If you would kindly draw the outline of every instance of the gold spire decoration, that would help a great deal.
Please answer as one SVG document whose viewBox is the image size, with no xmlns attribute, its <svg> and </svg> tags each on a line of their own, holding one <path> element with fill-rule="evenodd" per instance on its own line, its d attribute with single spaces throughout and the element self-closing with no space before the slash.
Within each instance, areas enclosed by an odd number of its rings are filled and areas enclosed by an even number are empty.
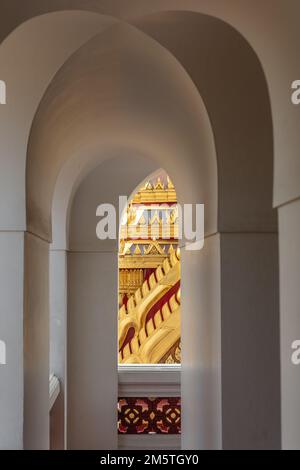
<svg viewBox="0 0 300 470">
<path fill-rule="evenodd" d="M 147 223 L 146 219 L 144 215 L 144 212 L 143 214 L 139 220 L 139 225 L 147 225 Z"/>
<path fill-rule="evenodd" d="M 155 211 L 150 221 L 150 225 L 159 224 L 161 223 L 160 217 L 159 216 L 158 211 Z"/>
<path fill-rule="evenodd" d="M 170 254 L 174 252 L 174 248 L 172 244 L 171 244 L 168 251 L 168 254 Z"/>
<path fill-rule="evenodd" d="M 131 204 L 158 203 L 172 203 L 176 204 L 177 200 L 174 186 L 169 177 L 167 177 L 166 183 L 163 182 L 160 176 L 158 176 L 155 182 L 148 181 L 144 186 L 138 190 L 133 199 Z"/>
<path fill-rule="evenodd" d="M 142 252 L 139 245 L 136 245 L 136 247 L 134 251 L 134 254 L 137 255 L 141 255 L 142 253 Z"/>
<path fill-rule="evenodd" d="M 168 175 L 167 177 L 167 188 L 173 190 L 175 190 L 175 188 L 172 182 L 169 177 Z"/>
<path fill-rule="evenodd" d="M 162 182 L 160 177 L 159 176 L 155 185 L 154 184 L 154 189 L 157 190 L 164 190 L 164 186 Z"/>
<path fill-rule="evenodd" d="M 149 180 L 146 184 L 144 189 L 147 190 L 152 190 L 153 188 L 153 187 L 150 181 Z"/>
</svg>

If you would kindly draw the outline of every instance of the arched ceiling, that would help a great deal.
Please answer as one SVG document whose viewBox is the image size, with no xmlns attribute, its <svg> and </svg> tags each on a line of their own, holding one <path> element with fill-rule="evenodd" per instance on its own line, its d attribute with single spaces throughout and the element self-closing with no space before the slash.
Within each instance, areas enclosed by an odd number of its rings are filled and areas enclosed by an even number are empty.
<svg viewBox="0 0 300 470">
<path fill-rule="evenodd" d="M 98 177 L 97 185 L 99 186 L 97 195 L 102 194 L 103 198 L 98 200 L 90 207 L 86 207 L 88 217 L 93 217 L 93 226 L 90 230 L 86 230 L 86 226 L 82 222 L 79 232 L 85 231 L 85 237 L 89 239 L 89 247 L 94 246 L 96 250 L 99 250 L 99 241 L 95 237 L 95 221 L 96 207 L 102 203 L 116 203 L 115 195 L 119 196 L 123 195 L 129 197 L 132 192 L 132 188 L 138 187 L 143 179 L 157 169 L 157 163 L 149 158 L 145 158 L 139 153 L 134 155 L 134 149 L 124 149 L 112 148 L 109 152 L 105 152 L 104 155 L 99 154 L 99 151 L 84 158 L 79 154 L 74 158 L 68 160 L 60 172 L 57 180 L 55 186 L 52 208 L 52 239 L 51 250 L 65 250 L 69 248 L 70 217 L 74 199 L 81 184 L 85 184 L 85 182 L 92 174 L 96 174 L 93 180 Z M 115 174 L 111 171 L 115 168 Z M 118 200 L 115 208 L 118 208 Z"/>
<path fill-rule="evenodd" d="M 159 42 L 173 54 L 188 72 L 202 95 L 212 122 L 219 159 L 219 170 L 225 162 L 224 175 L 219 185 L 220 199 L 226 203 L 226 191 L 222 194 L 222 182 L 233 185 L 236 190 L 243 184 L 243 174 L 233 174 L 231 167 L 233 163 L 238 164 L 239 153 L 243 161 L 243 167 L 252 174 L 248 181 L 257 182 L 260 196 L 265 175 L 273 173 L 270 164 L 270 136 L 266 129 L 269 125 L 266 86 L 262 76 L 265 72 L 271 97 L 275 135 L 275 166 L 276 186 L 275 203 L 279 204 L 289 197 L 296 197 L 298 193 L 300 165 L 295 149 L 299 147 L 295 107 L 290 106 L 289 87 L 298 70 L 299 62 L 293 59 L 297 56 L 297 10 L 300 4 L 293 0 L 284 4 L 279 0 L 266 1 L 263 5 L 257 0 L 245 4 L 234 0 L 201 0 L 116 1 L 62 0 L 29 0 L 21 3 L 16 0 L 3 0 L 1 8 L 0 29 L 3 39 L 13 31 L 0 47 L 0 63 L 8 66 L 9 76 L 21 77 L 22 70 L 26 71 L 22 81 L 15 78 L 16 89 L 23 91 L 10 109 L 11 129 L 24 140 L 20 143 L 10 131 L 4 140 L 4 155 L 9 153 L 12 158 L 6 164 L 1 187 L 6 188 L 13 210 L 9 210 L 0 204 L 1 220 L 4 228 L 23 229 L 25 225 L 25 213 L 23 209 L 25 194 L 24 182 L 25 154 L 24 144 L 33 115 L 43 92 L 57 70 L 75 50 L 88 39 L 117 21 L 128 21 Z M 246 100 L 245 107 L 250 105 L 249 124 L 244 113 L 242 131 L 245 138 L 248 129 L 246 152 L 235 151 L 230 157 L 227 149 L 224 154 L 227 160 L 220 160 L 220 147 L 224 151 L 224 134 L 233 134 L 234 123 L 227 120 L 231 99 L 235 99 L 233 118 L 237 119 L 238 113 L 244 110 L 238 106 L 235 92 L 236 86 Z M 236 59 L 242 60 L 242 50 L 248 58 L 242 63 L 260 83 L 259 93 L 252 96 L 250 83 L 242 89 L 242 80 L 227 87 L 232 75 L 243 78 Z M 263 198 L 262 210 L 258 215 L 259 220 L 265 218 L 267 226 L 272 230 L 275 222 L 271 213 L 266 217 L 266 208 L 269 203 L 270 175 Z M 248 205 L 244 221 L 249 220 L 251 225 L 253 213 L 257 211 L 257 202 L 245 200 L 250 188 L 245 188 L 240 206 L 234 207 L 238 211 Z M 262 137 L 261 153 L 265 152 L 261 175 L 258 166 L 244 165 L 256 152 Z M 233 223 L 223 207 L 219 207 L 219 225 L 228 231 Z M 254 113 L 261 110 L 266 119 L 266 127 L 259 132 L 260 125 L 254 126 Z M 238 149 L 242 142 L 239 129 L 231 141 Z M 263 72 L 254 54 L 238 32 L 252 45 L 263 66 Z M 227 205 L 236 206 L 235 190 Z M 223 127 L 223 136 L 218 133 L 216 127 L 226 124 L 226 118 L 228 126 Z M 223 73 L 227 71 L 225 81 L 212 72 Z M 23 60 L 11 60 L 18 51 Z M 223 101 L 223 108 L 216 113 L 217 103 Z M 30 19 L 55 10 L 66 10 Z M 214 97 L 210 93 L 213 86 L 217 91 Z M 75 9 L 86 10 L 86 12 L 70 12 Z M 17 164 L 22 171 L 14 171 Z M 259 230 L 261 224 L 257 219 L 256 224 Z M 78 14 L 78 21 L 71 16 Z M 28 99 L 34 97 L 28 107 Z M 203 13 L 217 17 L 203 16 Z M 225 219 L 230 222 L 226 227 Z M 246 95 L 245 88 L 250 91 Z"/>
<path fill-rule="evenodd" d="M 156 160 L 158 168 L 164 165 L 177 185 L 179 195 L 183 193 L 185 202 L 208 202 L 211 209 L 210 220 L 216 227 L 217 189 L 216 159 L 212 132 L 207 114 L 199 93 L 187 74 L 173 56 L 156 42 L 129 25 L 116 25 L 97 36 L 76 52 L 58 73 L 48 89 L 35 117 L 28 148 L 27 181 L 27 213 L 29 230 L 45 238 L 51 237 L 51 205 L 56 179 L 63 166 L 71 156 L 76 159 L 80 153 L 87 160 L 89 155 L 98 155 L 98 162 L 113 148 L 118 147 L 119 151 L 132 149 L 133 153 Z M 208 230 L 214 229 L 207 224 Z"/>
<path fill-rule="evenodd" d="M 141 158 L 141 155 L 134 155 L 130 152 L 127 154 L 123 152 L 114 158 L 112 155 L 91 171 L 82 179 L 76 191 L 74 191 L 74 198 L 70 202 L 68 218 L 62 221 L 62 225 L 66 230 L 67 236 L 66 245 L 62 245 L 63 250 L 67 246 L 69 250 L 82 252 L 85 251 L 96 251 L 113 252 L 118 253 L 118 248 L 119 238 L 113 239 L 100 240 L 95 236 L 96 232 L 96 225 L 99 220 L 96 216 L 96 210 L 99 204 L 112 204 L 116 211 L 116 216 L 119 217 L 119 196 L 127 196 L 129 199 L 133 189 L 137 188 L 145 178 L 158 169 L 154 162 L 148 159 Z M 119 225 L 117 221 L 117 230 L 119 229 Z"/>
<path fill-rule="evenodd" d="M 146 16 L 135 21 L 135 25 L 170 51 L 185 68 L 198 89 L 208 111 L 214 134 L 218 163 L 219 185 L 218 229 L 223 232 L 271 231 L 276 230 L 276 214 L 271 211 L 273 183 L 273 132 L 268 90 L 263 70 L 255 53 L 242 36 L 238 35 L 234 29 L 224 22 L 210 16 L 189 12 L 164 12 Z"/>
<path fill-rule="evenodd" d="M 1 5 L 0 30 L 2 40 L 23 22 L 38 15 L 60 10 L 72 10 L 76 9 L 96 12 L 130 22 L 146 15 L 167 11 L 191 11 L 213 16 L 226 22 L 239 32 L 251 45 L 256 52 L 263 66 L 270 92 L 273 113 L 275 149 L 275 183 L 274 202 L 276 206 L 282 204 L 287 200 L 299 197 L 300 193 L 299 183 L 300 179 L 300 160 L 298 156 L 299 141 L 298 124 L 299 120 L 297 108 L 290 103 L 290 86 L 292 81 L 300 77 L 299 51 L 300 47 L 298 20 L 300 12 L 300 3 L 296 0 L 263 0 L 252 0 L 244 3 L 239 0 L 151 0 L 89 0 L 27 0 L 23 2 L 16 0 L 2 0 Z"/>
<path fill-rule="evenodd" d="M 26 230 L 25 199 L 25 178 L 26 156 L 29 134 L 35 113 L 44 93 L 52 78 L 72 53 L 93 36 L 112 24 L 116 21 L 94 13 L 73 11 L 71 12 L 61 12 L 40 16 L 20 25 L 0 46 L 0 69 L 1 79 L 6 81 L 7 89 L 7 104 L 0 107 L 0 124 L 1 160 L 0 185 L 2 197 L 0 199 L 0 229 L 7 230 Z M 5 17 L 1 6 L 1 20 Z"/>
</svg>

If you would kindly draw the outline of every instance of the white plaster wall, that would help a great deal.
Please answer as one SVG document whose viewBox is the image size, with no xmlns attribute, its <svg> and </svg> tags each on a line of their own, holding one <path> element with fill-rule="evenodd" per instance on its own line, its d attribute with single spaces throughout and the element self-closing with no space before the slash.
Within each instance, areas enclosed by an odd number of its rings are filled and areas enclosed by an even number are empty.
<svg viewBox="0 0 300 470">
<path fill-rule="evenodd" d="M 96 233 L 96 227 L 101 218 L 96 215 L 97 207 L 101 204 L 112 204 L 116 211 L 117 218 L 119 213 L 119 196 L 125 196 L 129 197 L 134 189 L 150 174 L 158 168 L 156 162 L 127 152 L 121 152 L 121 155 L 117 153 L 114 157 L 106 160 L 99 165 L 84 178 L 74 197 L 70 218 L 70 226 L 69 249 L 72 251 L 111 251 L 118 252 L 118 218 L 116 230 L 117 238 L 113 240 L 108 240 L 102 241 L 97 238 Z"/>
<path fill-rule="evenodd" d="M 207 111 L 195 86 L 179 63 L 168 51 L 139 31 L 129 25 L 115 25 L 83 46 L 58 73 L 44 97 L 34 121 L 28 147 L 27 195 L 28 227 L 46 238 L 51 237 L 51 207 L 54 188 L 59 172 L 70 157 L 75 158 L 80 154 L 82 159 L 99 151 L 99 163 L 105 154 L 115 148 L 128 153 L 132 148 L 133 152 L 157 161 L 157 167 L 166 167 L 178 190 L 190 202 L 210 202 L 206 224 L 207 232 L 215 230 L 217 215 L 217 168 L 213 135 Z"/>
<path fill-rule="evenodd" d="M 300 199 L 290 204 L 282 207 L 279 210 L 280 246 L 280 286 L 281 332 L 280 336 L 281 342 L 281 386 L 282 408 L 282 445 L 283 449 L 300 449 L 300 402 L 299 398 L 300 382 L 300 366 L 293 365 L 291 361 L 291 356 L 294 351 L 291 347 L 293 342 L 300 339 L 300 293 L 299 289 L 300 271 L 300 252 L 299 248 L 300 232 Z"/>
<path fill-rule="evenodd" d="M 189 251 L 184 248 L 181 249 L 181 263 L 182 277 L 181 281 L 182 297 L 182 368 L 181 379 L 182 401 L 182 449 L 222 449 L 222 419 L 221 396 L 221 311 L 220 258 L 220 239 L 219 235 L 206 238 L 203 250 L 197 251 Z"/>
<path fill-rule="evenodd" d="M 25 268 L 24 325 L 24 449 L 42 450 L 49 449 L 49 243 L 31 234 L 25 233 Z"/>
<path fill-rule="evenodd" d="M 7 84 L 7 104 L 0 107 L 0 161 L 3 165 L 0 174 L 0 182 L 1 192 L 6 196 L 0 198 L 0 227 L 6 230 L 25 230 L 26 225 L 25 202 L 25 184 L 26 150 L 32 121 L 41 99 L 46 89 L 54 75 L 73 52 L 89 39 L 113 23 L 114 20 L 88 12 L 58 12 L 36 18 L 19 26 L 1 45 L 0 50 L 1 78 Z M 4 13 L 0 10 L 2 19 Z"/>
<path fill-rule="evenodd" d="M 198 2 L 198 7 L 207 13 L 213 13 L 231 22 L 255 44 L 267 73 L 269 87 L 271 94 L 275 126 L 276 184 L 274 196 L 276 205 L 282 203 L 291 198 L 299 197 L 299 156 L 297 109 L 290 104 L 290 83 L 295 77 L 299 70 L 298 52 L 293 47 L 298 44 L 296 32 L 298 28 L 296 11 L 300 4 L 292 0 L 288 3 L 272 2 L 265 1 L 263 10 L 260 3 L 248 2 L 247 8 L 238 6 L 236 1 L 219 2 L 209 1 Z M 12 144 L 3 140 L 3 161 L 5 168 L 10 168 L 6 175 L 11 171 L 14 184 L 7 186 L 8 177 L 1 187 L 6 187 L 7 191 L 2 201 L 10 200 L 6 195 L 11 195 L 11 201 L 15 203 L 17 218 L 13 219 L 11 214 L 3 205 L 3 212 L 7 217 L 9 228 L 16 223 L 18 228 L 24 228 L 25 219 L 24 208 L 24 193 L 19 193 L 19 199 L 15 198 L 16 184 L 22 182 L 25 164 L 20 171 L 19 164 L 14 163 L 11 168 L 9 161 L 4 160 L 6 154 L 14 159 L 14 152 L 10 153 Z M 2 27 L 7 32 L 12 24 L 17 24 L 22 19 L 31 15 L 35 6 L 39 12 L 53 8 L 59 8 L 68 4 L 61 2 L 52 2 L 52 7 L 48 1 L 39 2 L 39 6 L 27 2 L 21 5 L 10 0 L 7 15 L 1 15 Z M 137 2 L 117 4 L 115 1 L 111 11 L 132 17 L 152 11 L 159 7 L 169 8 L 177 6 L 183 8 L 195 8 L 195 1 L 188 2 L 166 1 L 143 3 Z M 285 291 L 289 292 L 289 271 L 294 265 L 292 261 L 296 257 L 283 258 L 282 272 L 288 276 L 280 281 Z M 110 8 L 106 2 L 101 2 L 96 8 Z M 20 153 L 25 158 L 26 140 L 24 146 L 20 146 Z M 10 131 L 8 135 L 11 140 L 17 138 Z M 283 298 L 288 302 L 293 302 L 287 296 L 283 293 Z M 284 264 L 284 259 L 290 259 L 292 264 Z M 284 240 L 282 246 L 288 250 L 288 245 Z M 37 156 L 44 154 L 42 147 Z M 24 117 L 27 127 L 31 123 Z M 40 38 L 38 34 L 36 42 L 38 45 Z M 272 22 L 269 12 L 273 11 Z M 82 1 L 77 4 L 84 7 Z M 293 7 L 286 9 L 286 4 Z M 11 73 L 16 73 L 13 67 Z M 48 216 L 42 213 L 43 218 Z M 19 13 L 15 16 L 16 9 Z M 290 384 L 292 387 L 293 379 Z"/>
<path fill-rule="evenodd" d="M 238 35 L 229 25 L 214 18 L 187 11 L 172 11 L 153 14 L 134 21 L 135 26 L 157 41 L 172 53 L 184 67 L 196 86 L 208 111 L 214 134 L 218 167 L 218 232 L 260 230 L 270 231 L 277 230 L 276 212 L 272 211 L 273 173 L 273 135 L 271 111 L 268 89 L 263 70 L 256 54 L 243 37 Z M 211 200 L 204 201 L 208 211 Z M 203 173 L 205 168 L 199 168 L 199 174 Z"/>
<path fill-rule="evenodd" d="M 94 218 L 97 205 L 101 202 L 106 202 L 111 196 L 113 186 L 118 186 L 118 192 L 114 194 L 113 201 L 118 207 L 118 194 L 130 196 L 131 188 L 139 185 L 146 175 L 148 175 L 157 169 L 157 163 L 148 159 L 133 149 L 123 149 L 117 148 L 101 152 L 98 148 L 94 154 L 83 156 L 79 154 L 76 158 L 71 158 L 63 167 L 56 182 L 52 208 L 52 239 L 51 250 L 66 250 L 69 246 L 69 223 L 73 200 L 80 185 L 102 162 L 102 171 L 107 171 L 107 174 L 95 176 L 97 178 L 101 177 L 101 186 L 98 183 L 97 196 L 88 209 L 88 217 L 86 213 L 80 214 L 88 221 L 93 224 L 91 228 L 86 234 L 89 238 L 89 243 L 95 244 L 94 234 L 95 222 Z M 82 224 L 78 224 L 78 230 L 82 229 Z M 79 233 L 73 237 L 80 238 Z M 99 242 L 95 245 L 99 248 Z"/>
<path fill-rule="evenodd" d="M 237 234 L 222 234 L 207 238 L 202 251 L 197 252 L 182 250 L 182 302 L 183 306 L 182 329 L 183 354 L 182 387 L 183 411 L 183 448 L 202 449 L 214 448 L 235 449 L 280 449 L 280 377 L 279 354 L 279 308 L 278 285 L 278 239 L 276 233 Z"/>
<path fill-rule="evenodd" d="M 37 15 L 58 9 L 64 9 L 77 8 L 106 14 L 132 21 L 162 11 L 188 10 L 203 14 L 215 16 L 221 20 L 227 22 L 244 36 L 258 55 L 266 74 L 272 103 L 275 132 L 275 175 L 276 187 L 274 193 L 275 204 L 278 205 L 299 196 L 299 162 L 297 151 L 299 147 L 297 127 L 297 109 L 290 103 L 290 86 L 292 81 L 296 79 L 299 73 L 299 55 L 298 24 L 297 20 L 300 6 L 298 0 L 289 0 L 285 2 L 281 0 L 254 0 L 240 3 L 235 0 L 225 0 L 221 2 L 217 0 L 186 0 L 128 1 L 112 2 L 108 0 L 103 0 L 96 3 L 91 0 L 75 0 L 71 3 L 67 0 L 42 0 L 37 3 L 32 0 L 28 0 L 22 4 L 17 0 L 3 0 L 3 12 L 0 25 L 1 38 L 5 38 L 10 32 L 24 21 Z M 35 43 L 41 43 L 43 32 L 42 30 Z"/>
<path fill-rule="evenodd" d="M 15 449 L 22 449 L 23 445 L 23 304 L 24 234 L 21 232 L 0 232 L 0 340 L 4 341 L 6 345 L 6 365 L 0 365 L 0 450 Z"/>
<path fill-rule="evenodd" d="M 228 449 L 280 449 L 280 371 L 279 312 L 278 237 L 276 233 L 260 233 L 236 234 L 223 233 L 221 237 L 221 275 L 222 297 L 222 405 L 223 427 L 223 448 Z"/>
</svg>

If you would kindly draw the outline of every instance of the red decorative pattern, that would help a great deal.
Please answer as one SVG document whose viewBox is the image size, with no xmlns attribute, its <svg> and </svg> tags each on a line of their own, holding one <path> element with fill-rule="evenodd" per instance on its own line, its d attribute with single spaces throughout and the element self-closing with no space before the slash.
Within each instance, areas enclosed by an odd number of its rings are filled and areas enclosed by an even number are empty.
<svg viewBox="0 0 300 470">
<path fill-rule="evenodd" d="M 119 398 L 118 405 L 118 430 L 119 434 L 180 434 L 181 430 L 181 401 L 179 397 L 161 398 L 139 398 L 131 397 L 129 398 Z"/>
</svg>

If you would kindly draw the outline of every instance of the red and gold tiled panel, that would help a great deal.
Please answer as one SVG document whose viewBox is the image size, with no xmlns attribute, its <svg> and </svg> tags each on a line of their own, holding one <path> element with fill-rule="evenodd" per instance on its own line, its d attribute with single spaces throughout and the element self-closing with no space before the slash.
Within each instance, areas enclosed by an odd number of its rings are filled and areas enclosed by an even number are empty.
<svg viewBox="0 0 300 470">
<path fill-rule="evenodd" d="M 141 398 L 131 397 L 129 398 L 119 398 L 118 405 L 118 430 L 119 434 L 180 434 L 181 430 L 181 401 L 179 397 L 161 398 Z"/>
</svg>

